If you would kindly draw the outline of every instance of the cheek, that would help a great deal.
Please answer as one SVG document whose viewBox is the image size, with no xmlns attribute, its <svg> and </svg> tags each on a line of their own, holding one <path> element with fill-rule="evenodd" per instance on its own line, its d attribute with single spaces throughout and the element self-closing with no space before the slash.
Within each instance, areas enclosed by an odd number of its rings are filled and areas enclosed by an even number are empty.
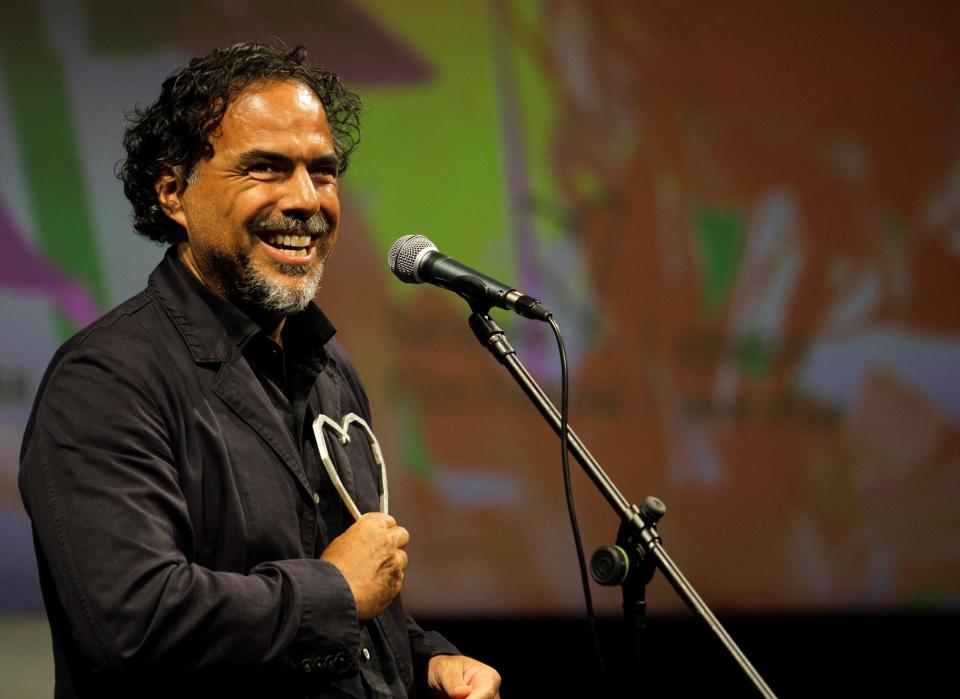
<svg viewBox="0 0 960 699">
<path fill-rule="evenodd" d="M 244 228 L 249 220 L 262 211 L 270 208 L 276 199 L 273 189 L 269 184 L 247 181 L 243 183 L 233 182 L 228 186 L 213 186 L 197 190 L 194 204 L 207 224 L 215 226 L 221 230 Z"/>
<path fill-rule="evenodd" d="M 318 259 L 321 261 L 325 261 L 331 254 L 335 247 L 337 236 L 336 231 L 334 233 L 323 238 L 319 244 L 318 249 Z"/>
<path fill-rule="evenodd" d="M 328 202 L 326 208 L 330 216 L 335 220 L 330 223 L 338 223 L 340 216 L 340 203 L 338 191 L 336 185 L 333 185 L 328 193 Z"/>
<path fill-rule="evenodd" d="M 222 213 L 225 224 L 234 229 L 245 231 L 248 224 L 258 216 L 270 210 L 274 200 L 259 188 L 243 192 L 229 201 Z"/>
<path fill-rule="evenodd" d="M 189 235 L 198 242 L 216 236 L 223 223 L 223 214 L 218 209 L 216 192 L 198 185 L 194 185 L 187 189 L 187 194 L 184 198 L 184 209 L 187 221 L 187 230 Z"/>
</svg>

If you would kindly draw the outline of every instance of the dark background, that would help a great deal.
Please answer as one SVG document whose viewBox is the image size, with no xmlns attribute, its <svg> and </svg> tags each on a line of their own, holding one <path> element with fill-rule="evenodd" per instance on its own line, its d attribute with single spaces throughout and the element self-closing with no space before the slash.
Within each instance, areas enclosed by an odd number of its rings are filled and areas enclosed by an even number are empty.
<svg viewBox="0 0 960 699">
<path fill-rule="evenodd" d="M 937 696 L 949 694 L 954 683 L 956 635 L 959 627 L 956 615 L 923 613 L 870 614 L 849 613 L 830 615 L 721 615 L 721 623 L 777 697 L 844 696 Z M 502 672 L 504 697 L 571 696 L 593 697 L 632 696 L 630 674 L 635 665 L 622 619 L 606 617 L 597 622 L 610 685 L 606 693 L 599 688 L 590 636 L 584 619 L 510 618 L 424 621 L 456 641 L 463 652 L 485 658 Z M 644 697 L 747 697 L 762 696 L 705 624 L 686 615 L 651 615 L 644 634 L 645 651 L 643 655 Z"/>
</svg>

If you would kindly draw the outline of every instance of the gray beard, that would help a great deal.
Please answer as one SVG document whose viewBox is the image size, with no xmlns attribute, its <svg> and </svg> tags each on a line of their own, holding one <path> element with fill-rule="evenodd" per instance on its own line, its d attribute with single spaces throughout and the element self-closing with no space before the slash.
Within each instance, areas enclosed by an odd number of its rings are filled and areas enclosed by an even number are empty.
<svg viewBox="0 0 960 699">
<path fill-rule="evenodd" d="M 285 264 L 276 265 L 276 269 L 287 278 L 300 278 L 293 289 L 263 273 L 253 263 L 249 255 L 241 252 L 231 255 L 215 249 L 211 256 L 210 262 L 220 283 L 229 287 L 228 298 L 237 305 L 248 306 L 273 315 L 287 316 L 302 312 L 315 297 L 320 285 L 324 269 L 323 260 L 312 266 Z M 282 232 L 300 235 L 324 236 L 330 233 L 330 225 L 322 215 L 318 213 L 305 220 L 281 214 L 259 216 L 248 224 L 247 228 L 251 234 Z"/>
<path fill-rule="evenodd" d="M 271 277 L 266 276 L 253 263 L 249 256 L 243 254 L 231 255 L 215 254 L 210 261 L 220 281 L 230 286 L 228 297 L 231 302 L 241 306 L 249 306 L 271 314 L 287 316 L 302 312 L 315 297 L 320 285 L 324 269 L 323 261 L 311 267 L 299 265 L 277 265 L 276 269 L 285 277 L 299 277 L 298 283 L 292 288 Z"/>
<path fill-rule="evenodd" d="M 299 283 L 292 289 L 270 277 L 264 276 L 258 268 L 254 266 L 249 257 L 244 257 L 240 262 L 236 283 L 237 300 L 244 304 L 249 304 L 261 310 L 285 316 L 293 315 L 302 312 L 315 297 L 320 286 L 325 265 L 321 262 L 311 267 L 296 265 L 278 265 L 278 270 L 286 277 L 300 277 Z"/>
</svg>

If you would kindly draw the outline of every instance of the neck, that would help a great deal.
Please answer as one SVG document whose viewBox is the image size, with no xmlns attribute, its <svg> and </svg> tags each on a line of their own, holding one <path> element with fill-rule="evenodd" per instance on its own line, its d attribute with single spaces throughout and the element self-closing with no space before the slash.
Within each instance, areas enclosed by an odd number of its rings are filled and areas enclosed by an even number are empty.
<svg viewBox="0 0 960 699">
<path fill-rule="evenodd" d="M 231 298 L 222 284 L 214 278 L 203 275 L 189 246 L 184 240 L 177 245 L 177 255 L 186 268 L 203 284 L 218 296 L 232 303 L 242 310 L 269 336 L 282 347 L 282 339 L 281 335 L 285 321 L 285 316 L 272 312 L 267 311 L 255 306 L 237 301 Z"/>
</svg>

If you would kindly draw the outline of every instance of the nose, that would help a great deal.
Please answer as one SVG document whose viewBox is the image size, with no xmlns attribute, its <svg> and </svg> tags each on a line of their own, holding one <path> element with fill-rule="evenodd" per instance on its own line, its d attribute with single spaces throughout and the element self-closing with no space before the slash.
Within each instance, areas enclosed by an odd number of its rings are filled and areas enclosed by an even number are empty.
<svg viewBox="0 0 960 699">
<path fill-rule="evenodd" d="M 283 195 L 278 207 L 287 215 L 298 218 L 307 219 L 319 212 L 324 206 L 324 195 L 322 186 L 318 187 L 314 182 L 305 166 L 299 164 L 290 175 L 285 184 Z"/>
</svg>

